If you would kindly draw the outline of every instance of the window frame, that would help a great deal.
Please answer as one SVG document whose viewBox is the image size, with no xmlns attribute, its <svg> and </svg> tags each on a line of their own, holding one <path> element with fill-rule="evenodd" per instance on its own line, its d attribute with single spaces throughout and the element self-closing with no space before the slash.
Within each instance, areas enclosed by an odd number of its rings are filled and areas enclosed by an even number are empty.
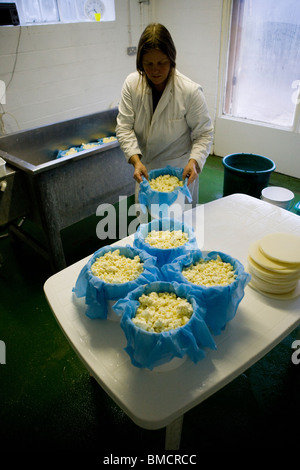
<svg viewBox="0 0 300 470">
<path fill-rule="evenodd" d="M 233 101 L 234 87 L 230 86 L 234 78 L 234 73 L 235 69 L 233 60 L 230 64 L 230 53 L 234 54 L 235 59 L 239 52 L 239 48 L 241 33 L 239 27 L 244 10 L 244 1 L 246 0 L 223 0 L 223 12 L 221 38 L 220 65 L 219 72 L 220 70 L 218 101 L 219 105 L 217 111 L 219 117 L 235 120 L 243 122 L 248 122 L 264 126 L 281 129 L 293 132 L 300 133 L 300 77 L 291 84 L 291 99 L 296 99 L 293 121 L 290 126 L 286 125 L 272 123 L 261 120 L 257 120 L 236 116 L 230 105 Z M 235 20 L 240 19 L 238 26 Z M 234 7 L 234 1 L 238 4 Z"/>
<path fill-rule="evenodd" d="M 221 157 L 234 153 L 248 153 L 264 155 L 274 160 L 276 164 L 276 170 L 274 171 L 293 177 L 300 178 L 300 156 L 299 152 L 300 144 L 300 97 L 298 93 L 298 103 L 295 115 L 294 124 L 293 128 L 283 127 L 273 124 L 232 117 L 224 114 L 224 100 L 226 88 L 226 82 L 228 55 L 228 50 L 231 27 L 231 16 L 232 0 L 223 0 L 222 9 L 222 16 L 220 40 L 220 46 L 216 108 L 216 113 L 214 123 L 214 136 L 213 153 Z"/>
</svg>

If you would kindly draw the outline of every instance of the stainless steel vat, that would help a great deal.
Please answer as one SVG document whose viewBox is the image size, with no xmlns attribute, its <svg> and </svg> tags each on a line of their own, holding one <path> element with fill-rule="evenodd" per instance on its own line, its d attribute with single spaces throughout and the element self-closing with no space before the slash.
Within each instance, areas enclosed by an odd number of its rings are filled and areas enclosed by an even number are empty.
<svg viewBox="0 0 300 470">
<path fill-rule="evenodd" d="M 14 222 L 14 218 L 24 215 L 39 226 L 44 233 L 47 245 L 45 250 L 36 244 L 36 248 L 49 259 L 54 272 L 67 267 L 60 232 L 65 228 L 96 213 L 98 205 L 105 202 L 113 204 L 119 201 L 119 196 L 129 196 L 133 194 L 135 185 L 131 166 L 127 163 L 117 141 L 105 144 L 95 150 L 88 150 L 79 155 L 72 155 L 58 159 L 56 157 L 57 151 L 97 140 L 97 139 L 115 134 L 117 108 L 109 110 L 7 135 L 0 138 L 0 156 L 8 163 L 8 171 L 13 172 L 15 181 L 10 189 L 10 194 L 5 195 L 6 188 L 0 196 L 0 224 L 9 223 L 14 233 L 26 241 L 26 236 Z M 1 177 L 7 183 L 8 177 Z"/>
</svg>

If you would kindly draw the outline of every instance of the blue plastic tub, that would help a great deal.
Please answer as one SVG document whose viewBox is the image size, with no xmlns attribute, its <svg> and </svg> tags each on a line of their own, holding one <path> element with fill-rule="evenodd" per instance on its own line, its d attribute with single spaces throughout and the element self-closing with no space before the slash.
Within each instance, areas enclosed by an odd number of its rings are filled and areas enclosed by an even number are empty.
<svg viewBox="0 0 300 470">
<path fill-rule="evenodd" d="M 260 198 L 262 189 L 268 186 L 270 176 L 276 167 L 275 163 L 269 158 L 260 155 L 244 153 L 240 153 L 238 154 L 231 154 L 224 157 L 222 161 L 224 168 L 224 172 L 223 195 L 225 196 L 236 193 L 241 193 L 250 195 L 257 198 Z"/>
</svg>

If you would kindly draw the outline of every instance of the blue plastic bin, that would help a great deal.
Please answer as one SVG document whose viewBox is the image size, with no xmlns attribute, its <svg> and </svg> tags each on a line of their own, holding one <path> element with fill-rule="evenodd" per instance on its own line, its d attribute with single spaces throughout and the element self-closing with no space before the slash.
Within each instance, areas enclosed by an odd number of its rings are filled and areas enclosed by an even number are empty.
<svg viewBox="0 0 300 470">
<path fill-rule="evenodd" d="M 270 176 L 276 167 L 275 163 L 269 158 L 260 155 L 244 153 L 237 154 L 231 154 L 224 157 L 222 161 L 224 168 L 223 197 L 235 193 L 243 193 L 260 199 L 262 189 L 268 186 Z"/>
</svg>

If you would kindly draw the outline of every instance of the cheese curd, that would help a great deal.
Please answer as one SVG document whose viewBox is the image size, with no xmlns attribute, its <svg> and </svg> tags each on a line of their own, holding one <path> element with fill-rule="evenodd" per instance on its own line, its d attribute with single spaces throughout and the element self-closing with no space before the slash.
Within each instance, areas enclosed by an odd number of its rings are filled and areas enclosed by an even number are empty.
<svg viewBox="0 0 300 470">
<path fill-rule="evenodd" d="M 92 264 L 91 269 L 93 275 L 98 277 L 104 281 L 108 283 L 114 283 L 119 284 L 135 280 L 143 271 L 143 264 L 140 259 L 138 255 L 132 259 L 120 254 L 120 250 L 118 248 L 117 250 L 108 252 L 96 259 L 96 261 Z"/>
<path fill-rule="evenodd" d="M 71 155 L 76 154 L 78 150 L 74 147 L 73 147 L 69 149 L 65 152 L 65 156 L 67 156 Z"/>
<path fill-rule="evenodd" d="M 177 177 L 172 175 L 167 174 L 165 175 L 160 175 L 157 177 L 150 180 L 149 182 L 151 189 L 161 192 L 170 192 L 174 190 L 178 187 L 183 185 L 183 181 L 180 181 Z"/>
<path fill-rule="evenodd" d="M 110 137 L 105 137 L 98 142 L 94 142 L 84 143 L 81 144 L 81 147 L 72 147 L 65 151 L 64 155 L 66 156 L 75 154 L 81 151 L 95 148 L 99 147 L 102 143 L 106 144 L 117 140 L 116 137 L 112 136 Z"/>
<path fill-rule="evenodd" d="M 216 260 L 213 259 L 206 261 L 202 259 L 193 265 L 182 270 L 183 276 L 190 282 L 197 285 L 212 286 L 225 286 L 233 283 L 236 278 L 233 267 L 230 263 L 223 262 L 220 256 L 218 254 Z"/>
<path fill-rule="evenodd" d="M 81 147 L 84 150 L 95 148 L 99 146 L 101 144 L 99 143 L 88 143 L 84 144 L 84 142 Z"/>
<path fill-rule="evenodd" d="M 193 308 L 191 304 L 186 298 L 177 297 L 175 293 L 162 292 L 164 293 L 151 292 L 149 295 L 143 294 L 139 299 L 140 304 L 137 309 L 135 317 L 132 318 L 133 323 L 144 330 L 151 332 L 159 333 L 184 326 L 190 319 L 193 312 Z"/>
<path fill-rule="evenodd" d="M 108 143 L 116 141 L 117 139 L 118 138 L 112 136 L 110 137 L 105 137 L 102 139 L 103 143 Z"/>
<path fill-rule="evenodd" d="M 175 248 L 183 245 L 188 242 L 188 234 L 182 230 L 178 230 L 168 231 L 170 230 L 161 231 L 151 230 L 145 238 L 145 242 L 154 247 L 164 249 Z"/>
</svg>

